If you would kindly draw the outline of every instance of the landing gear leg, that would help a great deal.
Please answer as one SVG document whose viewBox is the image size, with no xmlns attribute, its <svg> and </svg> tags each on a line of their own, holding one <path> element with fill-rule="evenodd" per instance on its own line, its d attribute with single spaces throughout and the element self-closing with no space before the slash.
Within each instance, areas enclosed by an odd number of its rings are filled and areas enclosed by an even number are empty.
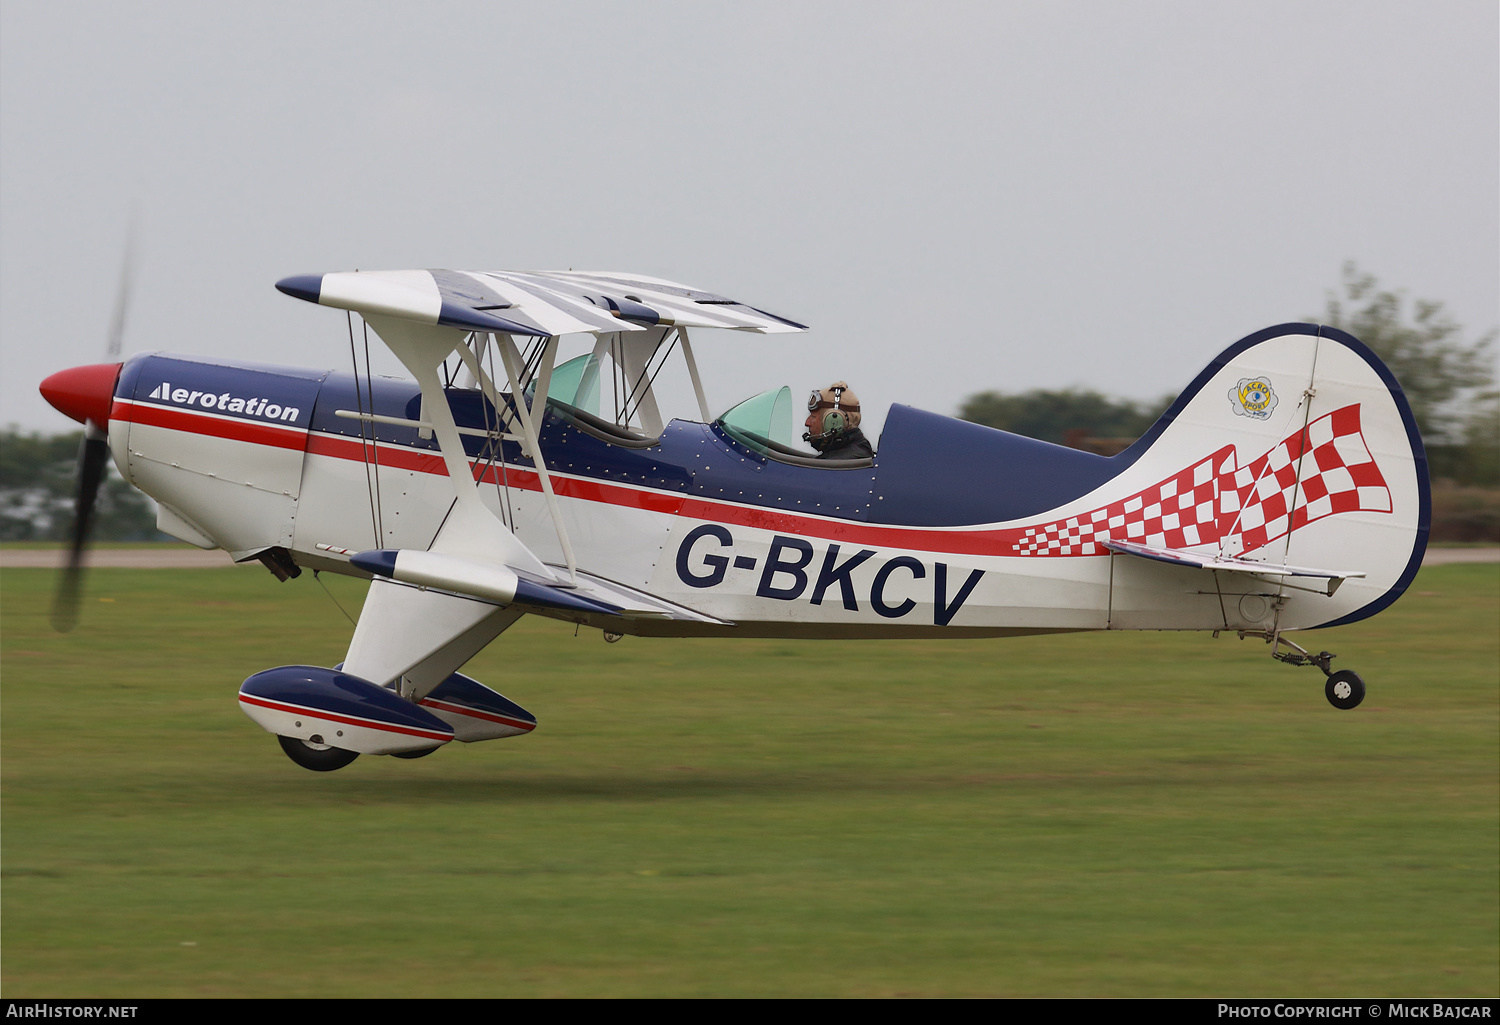
<svg viewBox="0 0 1500 1025">
<path fill-rule="evenodd" d="M 1267 635 L 1265 639 L 1273 644 L 1272 657 L 1292 665 L 1315 665 L 1325 673 L 1325 697 L 1337 709 L 1348 710 L 1357 707 L 1365 697 L 1366 689 L 1363 680 L 1354 671 L 1346 670 L 1335 672 L 1331 669 L 1331 663 L 1335 655 L 1325 650 L 1313 655 L 1295 643 L 1281 636 L 1279 632 L 1273 635 Z M 1282 650 L 1283 646 L 1293 650 Z"/>
<path fill-rule="evenodd" d="M 358 753 L 322 744 L 317 744 L 295 738 L 278 735 L 277 738 L 283 750 L 296 764 L 310 770 L 322 772 L 333 771 L 349 764 L 358 757 Z"/>
</svg>

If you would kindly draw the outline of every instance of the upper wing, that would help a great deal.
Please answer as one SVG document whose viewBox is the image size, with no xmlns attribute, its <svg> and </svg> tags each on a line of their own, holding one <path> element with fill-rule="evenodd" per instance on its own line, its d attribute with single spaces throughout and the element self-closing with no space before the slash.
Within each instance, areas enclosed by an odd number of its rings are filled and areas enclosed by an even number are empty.
<svg viewBox="0 0 1500 1025">
<path fill-rule="evenodd" d="M 281 292 L 321 305 L 461 330 L 536 336 L 633 331 L 656 325 L 747 330 L 765 334 L 804 331 L 806 326 L 716 294 L 648 276 L 608 272 L 464 272 L 440 269 L 367 272 L 348 272 L 288 277 L 276 283 Z"/>
</svg>

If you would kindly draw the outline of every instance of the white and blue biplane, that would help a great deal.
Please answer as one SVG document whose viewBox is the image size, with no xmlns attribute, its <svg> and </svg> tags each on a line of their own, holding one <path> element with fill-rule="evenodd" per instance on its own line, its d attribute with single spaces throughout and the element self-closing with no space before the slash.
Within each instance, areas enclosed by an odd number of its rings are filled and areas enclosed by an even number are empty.
<svg viewBox="0 0 1500 1025">
<path fill-rule="evenodd" d="M 58 372 L 41 386 L 52 405 L 85 424 L 75 556 L 54 617 L 62 629 L 75 622 L 79 559 L 95 490 L 110 455 L 125 478 L 159 502 L 159 528 L 194 545 L 262 563 L 283 580 L 307 568 L 370 578 L 369 592 L 342 665 L 276 667 L 248 677 L 238 695 L 242 707 L 301 766 L 326 772 L 364 753 L 418 757 L 447 744 L 526 734 L 537 722 L 525 709 L 458 670 L 527 612 L 621 635 L 839 638 L 992 637 L 1089 630 L 1202 630 L 1263 638 L 1280 660 L 1322 668 L 1330 702 L 1351 709 L 1364 697 L 1364 682 L 1290 640 L 1289 633 L 1363 620 L 1393 603 L 1411 582 L 1424 556 L 1431 505 L 1425 455 L 1408 403 L 1389 369 L 1360 341 L 1331 328 L 1289 323 L 1252 334 L 1215 357 L 1140 441 L 1113 458 L 1069 449 L 903 406 L 891 406 L 874 458 L 821 460 L 793 446 L 790 390 L 767 391 L 712 417 L 694 356 L 700 328 L 782 334 L 805 326 L 719 295 L 638 274 L 409 271 L 292 276 L 276 286 L 296 298 L 359 315 L 416 381 L 353 374 L 157 354 Z M 684 359 L 701 419 L 663 419 L 654 385 L 668 358 Z M 584 350 L 562 360 L 564 342 Z"/>
</svg>

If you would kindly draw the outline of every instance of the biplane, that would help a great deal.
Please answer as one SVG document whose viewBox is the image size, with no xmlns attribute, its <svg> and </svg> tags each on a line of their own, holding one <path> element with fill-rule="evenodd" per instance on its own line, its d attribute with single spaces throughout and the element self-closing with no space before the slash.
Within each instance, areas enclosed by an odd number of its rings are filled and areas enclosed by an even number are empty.
<svg viewBox="0 0 1500 1025">
<path fill-rule="evenodd" d="M 447 744 L 518 736 L 537 725 L 526 709 L 459 670 L 525 614 L 563 619 L 617 640 L 624 635 L 833 638 L 996 637 L 1089 630 L 1199 630 L 1265 639 L 1274 658 L 1322 669 L 1328 701 L 1347 710 L 1363 700 L 1364 682 L 1290 636 L 1368 618 L 1393 603 L 1412 581 L 1424 553 L 1431 507 L 1425 453 L 1408 404 L 1391 371 L 1355 337 L 1323 326 L 1289 323 L 1246 336 L 1213 359 L 1142 439 L 1109 458 L 893 404 L 872 458 L 821 459 L 795 445 L 790 388 L 749 396 L 713 416 L 696 363 L 706 330 L 794 334 L 805 325 L 717 294 L 639 274 L 414 270 L 296 276 L 276 284 L 284 294 L 344 313 L 352 373 L 153 353 L 59 372 L 41 386 L 53 406 L 85 424 L 74 560 L 61 588 L 54 621 L 63 629 L 75 622 L 78 575 L 94 492 L 110 456 L 126 480 L 157 500 L 162 531 L 289 579 L 308 569 L 368 577 L 369 591 L 342 664 L 269 668 L 243 681 L 238 703 L 301 766 L 326 772 L 367 753 L 419 758 Z M 698 417 L 665 419 L 657 385 L 668 360 L 684 362 Z M 369 333 L 395 353 L 412 381 L 369 374 Z"/>
</svg>

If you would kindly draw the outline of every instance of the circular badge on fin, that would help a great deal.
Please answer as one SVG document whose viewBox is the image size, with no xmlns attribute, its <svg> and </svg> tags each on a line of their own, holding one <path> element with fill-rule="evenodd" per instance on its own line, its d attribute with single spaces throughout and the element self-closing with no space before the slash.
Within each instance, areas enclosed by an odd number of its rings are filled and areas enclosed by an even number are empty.
<svg viewBox="0 0 1500 1025">
<path fill-rule="evenodd" d="M 1230 389 L 1228 395 L 1235 414 L 1261 420 L 1268 419 L 1279 401 L 1267 377 L 1241 378 L 1236 385 Z"/>
</svg>

